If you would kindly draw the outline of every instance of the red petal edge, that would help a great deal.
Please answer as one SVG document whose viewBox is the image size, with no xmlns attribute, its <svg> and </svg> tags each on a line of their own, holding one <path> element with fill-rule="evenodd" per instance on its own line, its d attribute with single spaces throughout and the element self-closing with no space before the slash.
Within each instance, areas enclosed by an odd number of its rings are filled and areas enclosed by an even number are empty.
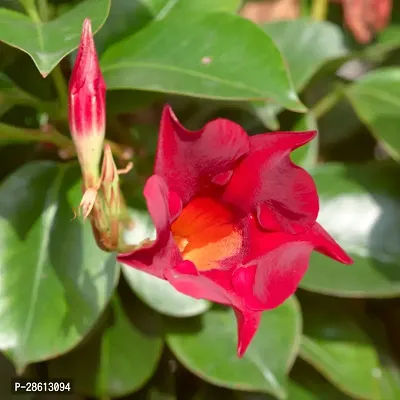
<svg viewBox="0 0 400 400">
<path fill-rule="evenodd" d="M 217 119 L 208 123 L 200 131 L 188 131 L 180 123 L 168 104 L 163 110 L 156 156 L 155 173 L 165 179 L 169 189 L 177 193 L 185 205 L 203 186 L 212 182 L 215 176 L 220 175 L 216 178 L 216 184 L 221 180 L 221 176 L 225 178 L 229 175 L 229 171 L 233 169 L 239 159 L 249 151 L 250 146 L 247 134 L 240 125 L 225 119 Z"/>
<path fill-rule="evenodd" d="M 251 144 L 251 149 L 249 154 L 234 171 L 223 196 L 224 200 L 233 204 L 240 208 L 246 213 L 256 212 L 261 225 L 265 230 L 281 231 L 292 233 L 302 232 L 310 228 L 315 223 L 319 209 L 319 202 L 315 184 L 312 178 L 306 171 L 292 163 L 290 159 L 290 152 L 312 140 L 316 136 L 316 131 L 308 132 L 282 132 L 257 135 L 250 138 Z"/>
<path fill-rule="evenodd" d="M 180 208 L 179 198 L 175 195 L 171 194 L 162 178 L 156 175 L 152 175 L 147 181 L 144 190 L 144 195 L 146 200 L 149 213 L 156 228 L 157 234 L 156 240 L 149 245 L 130 253 L 117 255 L 117 260 L 120 262 L 158 277 L 164 279 L 164 270 L 169 269 L 182 261 L 178 248 L 172 236 L 170 225 L 171 218 L 170 211 L 177 212 Z"/>
</svg>

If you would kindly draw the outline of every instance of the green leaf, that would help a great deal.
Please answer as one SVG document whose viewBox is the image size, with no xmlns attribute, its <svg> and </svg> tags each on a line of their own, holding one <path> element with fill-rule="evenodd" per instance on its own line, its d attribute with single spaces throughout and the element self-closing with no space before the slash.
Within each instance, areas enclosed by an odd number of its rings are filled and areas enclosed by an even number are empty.
<svg viewBox="0 0 400 400">
<path fill-rule="evenodd" d="M 311 256 L 310 266 L 300 286 L 304 289 L 327 294 L 350 297 L 392 297 L 400 295 L 400 190 L 396 184 L 400 171 L 399 166 L 388 163 L 374 163 L 367 165 L 353 165 L 331 164 L 312 169 L 311 173 L 315 179 L 320 199 L 320 211 L 318 220 L 322 225 L 354 259 L 354 265 L 343 265 L 322 255 L 315 253 Z"/>
<path fill-rule="evenodd" d="M 291 77 L 296 88 L 300 91 L 305 87 L 316 72 L 327 62 L 348 55 L 348 49 L 344 41 L 344 36 L 342 30 L 336 25 L 328 21 L 318 22 L 314 22 L 307 19 L 299 19 L 291 21 L 281 21 L 270 23 L 263 25 L 263 29 L 272 39 L 282 53 L 288 65 Z"/>
<path fill-rule="evenodd" d="M 86 17 L 91 19 L 93 32 L 96 32 L 102 25 L 107 17 L 110 5 L 110 0 L 86 0 L 56 19 L 46 23 L 32 20 L 28 16 L 18 12 L 4 8 L 0 10 L 0 40 L 27 53 L 33 60 L 39 71 L 44 77 L 48 75 L 58 63 L 61 59 L 77 47 L 79 43 L 83 21 Z"/>
<path fill-rule="evenodd" d="M 347 312 L 348 308 L 348 301 L 340 301 L 330 298 L 321 298 L 321 296 L 311 296 L 310 300 L 302 303 L 302 309 L 304 321 L 303 337 L 300 356 L 312 365 L 329 380 L 341 390 L 353 397 L 368 400 L 381 400 L 379 385 L 382 374 L 381 367 L 376 350 L 368 334 L 364 331 L 351 314 Z"/>
<path fill-rule="evenodd" d="M 78 168 L 61 166 L 51 162 L 35 162 L 26 164 L 6 179 L 0 187 L 0 230 L 1 234 L 0 265 L 1 284 L 0 289 L 0 344 L 20 372 L 27 364 L 57 356 L 70 350 L 82 340 L 94 324 L 109 300 L 118 279 L 119 271 L 114 255 L 102 252 L 95 243 L 90 225 L 73 218 L 72 209 L 78 206 L 82 194 Z"/>
<path fill-rule="evenodd" d="M 304 361 L 298 360 L 293 369 L 290 376 L 291 378 L 288 391 L 289 395 L 287 400 L 350 400 L 351 398 L 346 395 L 331 384 L 319 373 L 309 365 L 307 365 Z"/>
<path fill-rule="evenodd" d="M 133 305 L 131 300 L 128 308 L 119 297 L 115 296 L 107 313 L 102 329 L 97 330 L 89 340 L 68 354 L 49 362 L 50 377 L 73 379 L 76 391 L 92 397 L 118 397 L 126 395 L 139 389 L 148 381 L 155 371 L 163 349 L 163 341 L 160 334 L 161 330 L 160 318 L 136 301 Z"/>
<path fill-rule="evenodd" d="M 236 100 L 265 99 L 269 98 L 287 108 L 301 112 L 305 110 L 298 98 L 290 82 L 279 52 L 269 38 L 254 24 L 237 16 L 223 13 L 189 13 L 184 15 L 175 13 L 162 20 L 153 23 L 138 33 L 111 47 L 106 51 L 101 60 L 103 73 L 109 89 L 136 89 L 159 92 L 165 92 L 197 97 Z"/>
<path fill-rule="evenodd" d="M 193 373 L 206 381 L 215 385 L 240 390 L 269 392 L 282 400 L 286 395 L 287 374 L 297 354 L 301 327 L 301 316 L 296 299 L 292 298 L 276 309 L 264 313 L 259 329 L 243 358 L 239 359 L 236 354 L 237 338 L 237 332 L 236 321 L 232 310 L 224 308 L 214 308 L 199 317 L 184 320 L 178 319 L 171 319 L 167 321 L 167 342 L 172 351 L 181 363 Z"/>
<path fill-rule="evenodd" d="M 95 39 L 96 45 L 96 49 L 99 54 L 103 53 L 110 45 L 123 39 L 141 29 L 154 19 L 154 15 L 143 0 L 112 0 L 108 17 L 101 29 L 96 35 Z"/>
<path fill-rule="evenodd" d="M 179 292 L 168 282 L 123 264 L 122 265 L 122 272 L 128 284 L 141 300 L 153 309 L 163 314 L 175 317 L 188 317 L 201 314 L 210 308 L 211 304 L 205 300 L 192 298 Z M 134 223 L 134 228 L 130 231 L 125 232 L 124 238 L 127 243 L 132 244 L 138 244 L 146 239 L 150 239 L 154 240 L 156 233 L 150 217 L 147 212 L 141 212 L 136 210 L 130 210 Z"/>
<path fill-rule="evenodd" d="M 190 0 L 113 0 L 107 20 L 95 37 L 97 51 L 100 54 L 111 45 L 142 29 L 154 19 L 159 20 L 164 18 L 172 12 L 188 13 L 209 12 L 229 12 L 234 13 L 238 10 L 241 0 L 221 0 L 217 1 L 211 0 L 203 0 L 199 2 Z"/>
<path fill-rule="evenodd" d="M 194 13 L 215 12 L 235 13 L 237 12 L 242 1 L 240 0 L 218 0 L 220 1 L 210 0 L 195 1 L 189 0 L 164 0 L 162 9 L 158 12 L 157 19 L 164 18 L 168 14 L 172 12 Z"/>
<path fill-rule="evenodd" d="M 162 314 L 174 317 L 189 317 L 198 315 L 203 313 L 209 309 L 211 305 L 208 301 L 200 299 L 195 299 L 179 292 L 167 281 L 158 278 L 123 264 L 122 265 L 122 272 L 129 285 L 141 300 L 153 309 Z"/>
<path fill-rule="evenodd" d="M 287 400 L 349 400 L 352 399 L 341 392 L 332 385 L 320 374 L 313 368 L 300 359 L 297 359 L 293 369 L 290 374 L 290 379 L 288 387 L 288 395 Z M 256 394 L 246 393 L 242 394 L 238 393 L 237 400 L 274 400 L 275 398 L 269 395 L 261 394 Z"/>
<path fill-rule="evenodd" d="M 385 148 L 393 158 L 400 162 L 400 136 L 398 133 L 398 126 L 400 111 L 400 68 L 383 68 L 365 75 L 350 87 L 346 93 L 360 119 L 366 124 L 377 139 L 382 141 Z"/>
<path fill-rule="evenodd" d="M 293 21 L 279 21 L 266 24 L 262 27 L 279 49 L 285 59 L 294 86 L 298 92 L 302 91 L 313 76 L 323 65 L 329 61 L 344 57 L 348 54 L 348 49 L 344 42 L 344 36 L 342 30 L 334 24 L 326 21 L 322 22 L 313 22 L 307 19 L 298 19 Z M 279 129 L 279 123 L 275 116 L 283 109 L 267 102 L 263 103 L 253 104 L 255 113 L 266 126 L 274 130 Z"/>
</svg>

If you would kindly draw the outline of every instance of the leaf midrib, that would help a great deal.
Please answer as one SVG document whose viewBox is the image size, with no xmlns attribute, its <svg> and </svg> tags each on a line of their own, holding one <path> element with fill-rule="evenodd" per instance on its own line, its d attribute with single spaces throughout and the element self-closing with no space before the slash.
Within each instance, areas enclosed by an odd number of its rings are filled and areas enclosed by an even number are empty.
<svg viewBox="0 0 400 400">
<path fill-rule="evenodd" d="M 114 64 L 111 66 L 106 66 L 102 68 L 104 74 L 108 71 L 120 68 L 133 68 L 140 67 L 151 68 L 161 70 L 165 70 L 171 72 L 178 72 L 192 77 L 199 78 L 207 79 L 211 81 L 223 84 L 229 87 L 244 89 L 249 91 L 264 99 L 269 98 L 266 94 L 242 83 L 229 81 L 215 76 L 203 73 L 193 70 L 180 68 L 172 65 L 164 64 L 159 64 L 147 62 L 123 62 Z"/>
</svg>

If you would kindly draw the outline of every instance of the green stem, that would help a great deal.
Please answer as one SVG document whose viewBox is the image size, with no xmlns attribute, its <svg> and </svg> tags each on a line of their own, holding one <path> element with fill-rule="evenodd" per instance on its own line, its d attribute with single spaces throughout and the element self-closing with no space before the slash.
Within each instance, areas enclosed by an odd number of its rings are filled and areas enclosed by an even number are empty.
<svg viewBox="0 0 400 400">
<path fill-rule="evenodd" d="M 334 107 L 342 97 L 344 93 L 342 89 L 340 88 L 336 88 L 321 99 L 312 107 L 311 112 L 315 118 L 315 119 L 319 119 Z"/>
<path fill-rule="evenodd" d="M 36 23 L 41 23 L 41 19 L 39 15 L 36 7 L 35 0 L 20 0 L 20 2 L 24 8 L 29 17 Z"/>
<path fill-rule="evenodd" d="M 68 104 L 68 88 L 64 77 L 61 70 L 60 65 L 57 65 L 54 69 L 51 74 L 54 81 L 55 86 L 58 96 L 59 100 L 60 114 L 62 115 L 63 119 L 66 118 L 67 114 Z"/>
<path fill-rule="evenodd" d="M 38 7 L 39 13 L 41 20 L 45 22 L 49 20 L 49 10 L 47 0 L 37 0 L 38 2 Z"/>
<path fill-rule="evenodd" d="M 312 8 L 311 13 L 313 19 L 317 21 L 321 21 L 326 20 L 328 13 L 328 0 L 313 0 Z"/>
<path fill-rule="evenodd" d="M 49 7 L 47 3 L 47 0 L 37 0 L 38 4 L 40 19 L 45 22 L 49 20 L 50 13 L 49 11 Z"/>
<path fill-rule="evenodd" d="M 58 96 L 59 99 L 60 115 L 62 119 L 66 119 L 67 114 L 68 100 L 68 88 L 61 70 L 60 65 L 57 65 L 51 73 Z M 39 12 L 37 6 L 35 0 L 19 0 L 24 7 L 27 13 L 35 23 L 40 23 L 47 20 L 49 16 L 49 10 L 47 0 L 38 0 Z"/>
<path fill-rule="evenodd" d="M 52 127 L 46 132 L 39 129 L 27 129 L 5 124 L 0 123 L 0 141 L 21 142 L 29 142 L 33 141 L 38 142 L 46 142 L 51 143 L 61 148 L 70 148 L 72 145 L 72 141 L 67 137 L 62 135 L 62 134 Z"/>
</svg>

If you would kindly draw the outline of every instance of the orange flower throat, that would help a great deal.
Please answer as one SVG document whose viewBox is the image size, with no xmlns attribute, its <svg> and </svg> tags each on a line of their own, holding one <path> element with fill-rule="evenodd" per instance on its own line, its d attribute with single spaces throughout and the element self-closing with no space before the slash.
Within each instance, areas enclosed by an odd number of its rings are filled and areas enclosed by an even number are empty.
<svg viewBox="0 0 400 400">
<path fill-rule="evenodd" d="M 227 258 L 235 255 L 240 249 L 242 245 L 242 237 L 241 233 L 234 224 L 234 214 L 228 209 L 212 198 L 205 197 L 193 199 L 182 211 L 179 217 L 174 222 L 171 227 L 172 233 L 184 260 L 192 261 L 197 269 L 202 271 L 219 268 L 219 262 Z"/>
</svg>

